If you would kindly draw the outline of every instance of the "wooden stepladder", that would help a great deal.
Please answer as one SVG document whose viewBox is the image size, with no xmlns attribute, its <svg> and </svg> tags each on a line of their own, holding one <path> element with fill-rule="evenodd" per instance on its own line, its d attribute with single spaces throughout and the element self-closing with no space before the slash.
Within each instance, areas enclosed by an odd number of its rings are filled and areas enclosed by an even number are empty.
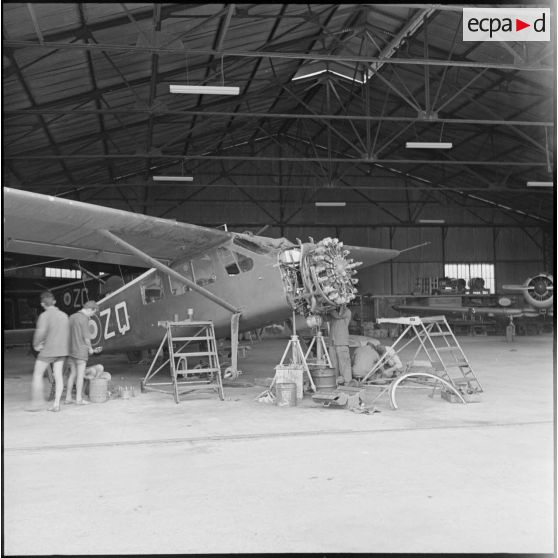
<svg viewBox="0 0 558 558">
<path fill-rule="evenodd" d="M 409 364 L 410 368 L 419 356 L 427 358 L 435 375 L 444 380 L 464 396 L 483 392 L 482 386 L 475 375 L 469 362 L 463 350 L 459 344 L 445 317 L 445 316 L 422 317 L 417 316 L 394 318 L 378 319 L 378 323 L 388 323 L 404 325 L 404 329 L 392 346 L 393 351 L 398 353 L 414 342 L 418 342 L 418 347 Z M 363 383 L 377 370 L 382 363 L 381 358 L 363 379 Z M 412 334 L 408 338 L 406 334 Z"/>
<path fill-rule="evenodd" d="M 157 391 L 168 394 L 173 394 L 175 403 L 179 404 L 179 397 L 184 394 L 199 390 L 213 390 L 217 392 L 220 399 L 224 401 L 224 394 L 213 321 L 196 321 L 187 320 L 174 322 L 158 322 L 166 328 L 166 332 L 147 373 L 141 384 L 142 391 Z M 152 382 L 152 378 L 168 364 L 170 369 L 170 381 Z M 168 352 L 168 357 L 159 367 L 155 368 L 159 357 L 163 352 L 166 345 Z M 164 389 L 168 385 L 172 390 Z M 198 362 L 203 358 L 204 364 Z"/>
</svg>

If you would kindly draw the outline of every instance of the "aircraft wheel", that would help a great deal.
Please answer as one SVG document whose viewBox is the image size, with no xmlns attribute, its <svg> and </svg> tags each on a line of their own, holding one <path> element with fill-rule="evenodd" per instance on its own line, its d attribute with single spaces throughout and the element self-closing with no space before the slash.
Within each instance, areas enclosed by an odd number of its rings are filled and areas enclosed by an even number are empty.
<svg viewBox="0 0 558 558">
<path fill-rule="evenodd" d="M 230 366 L 225 369 L 224 373 L 223 378 L 229 380 L 235 380 L 239 377 L 240 373 L 240 371 L 239 370 L 235 370 Z"/>
<path fill-rule="evenodd" d="M 455 394 L 464 405 L 466 403 L 461 393 L 451 384 L 445 380 L 433 374 L 425 372 L 409 372 L 400 376 L 390 385 L 389 392 L 390 403 L 393 410 L 398 409 L 395 397 L 395 391 L 399 384 L 412 377 L 419 378 L 424 378 L 435 381 L 434 386 L 439 382 L 448 390 Z"/>
<path fill-rule="evenodd" d="M 126 352 L 126 355 L 130 363 L 131 363 L 135 364 L 140 362 L 144 353 L 140 350 L 136 350 L 134 351 L 130 351 Z"/>
</svg>

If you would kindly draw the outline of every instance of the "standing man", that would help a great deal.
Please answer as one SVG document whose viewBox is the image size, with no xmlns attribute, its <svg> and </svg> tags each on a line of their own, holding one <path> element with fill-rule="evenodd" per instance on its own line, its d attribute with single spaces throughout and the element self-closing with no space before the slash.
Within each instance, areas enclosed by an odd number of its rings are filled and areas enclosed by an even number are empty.
<svg viewBox="0 0 558 558">
<path fill-rule="evenodd" d="M 69 331 L 68 316 L 55 306 L 55 298 L 52 292 L 46 291 L 41 294 L 40 299 L 44 312 L 39 315 L 33 339 L 33 348 L 39 353 L 36 359 L 33 372 L 31 391 L 31 404 L 28 410 L 33 411 L 41 410 L 44 400 L 43 389 L 43 377 L 48 365 L 52 365 L 55 382 L 55 398 L 52 406 L 47 410 L 56 412 L 60 410 L 60 400 L 63 389 L 63 370 L 65 359 L 68 354 L 69 344 Z"/>
<path fill-rule="evenodd" d="M 76 399 L 75 403 L 81 405 L 90 403 L 82 399 L 82 395 L 85 370 L 88 357 L 96 352 L 92 347 L 91 342 L 91 333 L 89 327 L 89 320 L 98 310 L 98 306 L 96 302 L 92 301 L 87 301 L 83 306 L 81 310 L 71 315 L 69 319 L 70 338 L 70 342 L 68 363 L 70 367 L 70 375 L 68 381 L 65 400 L 66 404 L 72 403 L 72 391 L 75 380 L 76 386 Z"/>
<path fill-rule="evenodd" d="M 333 310 L 329 312 L 330 318 L 330 343 L 333 350 L 331 351 L 332 363 L 337 368 L 337 382 L 347 385 L 352 379 L 352 374 L 349 347 L 349 325 L 351 318 L 351 310 L 344 305 L 341 305 L 338 310 Z"/>
</svg>

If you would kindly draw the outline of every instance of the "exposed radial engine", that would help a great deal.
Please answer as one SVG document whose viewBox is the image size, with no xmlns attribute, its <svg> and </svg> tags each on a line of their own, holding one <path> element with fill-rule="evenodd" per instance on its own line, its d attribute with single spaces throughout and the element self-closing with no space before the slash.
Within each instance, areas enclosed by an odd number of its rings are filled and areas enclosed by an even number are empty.
<svg viewBox="0 0 558 558">
<path fill-rule="evenodd" d="M 306 317 L 315 316 L 327 313 L 331 309 L 347 304 L 355 298 L 357 291 L 356 286 L 358 279 L 354 277 L 357 268 L 363 262 L 356 262 L 352 259 L 347 257 L 349 252 L 338 239 L 328 237 L 316 243 L 310 238 L 310 243 L 303 243 L 299 241 L 299 245 L 280 252 L 279 261 L 287 299 L 291 307 L 300 314 Z"/>
<path fill-rule="evenodd" d="M 553 276 L 546 273 L 541 273 L 526 280 L 523 285 L 503 285 L 503 289 L 522 292 L 524 299 L 537 313 L 544 314 L 551 314 L 553 305 Z"/>
<path fill-rule="evenodd" d="M 524 286 L 523 292 L 525 300 L 534 307 L 540 309 L 551 308 L 553 301 L 553 277 L 550 275 L 544 274 L 540 274 L 527 280 Z"/>
</svg>

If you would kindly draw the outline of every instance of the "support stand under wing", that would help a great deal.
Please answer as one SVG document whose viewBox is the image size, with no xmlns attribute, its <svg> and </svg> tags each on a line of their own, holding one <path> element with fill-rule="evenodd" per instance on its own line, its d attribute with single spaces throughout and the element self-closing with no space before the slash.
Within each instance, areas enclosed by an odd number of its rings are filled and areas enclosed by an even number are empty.
<svg viewBox="0 0 558 558">
<path fill-rule="evenodd" d="M 196 283 L 137 248 L 120 238 L 113 233 L 105 229 L 97 231 L 107 238 L 111 239 L 117 244 L 143 260 L 150 266 L 155 268 L 172 277 L 178 281 L 184 283 L 193 290 L 197 291 L 205 297 L 233 313 L 238 313 L 239 309 L 236 308 L 210 291 L 201 287 Z"/>
</svg>

